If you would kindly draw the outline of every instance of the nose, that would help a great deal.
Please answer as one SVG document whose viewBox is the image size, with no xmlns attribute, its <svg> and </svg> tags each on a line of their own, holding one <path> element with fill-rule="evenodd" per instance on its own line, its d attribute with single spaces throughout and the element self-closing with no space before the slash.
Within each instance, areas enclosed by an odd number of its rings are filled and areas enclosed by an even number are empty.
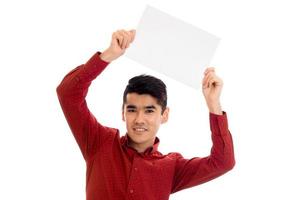
<svg viewBox="0 0 300 200">
<path fill-rule="evenodd" d="M 143 112 L 137 112 L 135 120 L 136 125 L 137 124 L 143 124 L 144 122 L 144 117 Z"/>
</svg>

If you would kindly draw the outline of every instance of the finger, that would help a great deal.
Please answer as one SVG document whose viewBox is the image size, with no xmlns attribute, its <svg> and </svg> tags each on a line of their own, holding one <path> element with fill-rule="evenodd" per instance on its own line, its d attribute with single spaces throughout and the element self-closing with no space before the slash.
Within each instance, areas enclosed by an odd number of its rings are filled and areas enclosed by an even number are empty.
<svg viewBox="0 0 300 200">
<path fill-rule="evenodd" d="M 131 32 L 129 31 L 127 31 L 126 34 L 127 37 L 125 38 L 127 38 L 126 43 L 125 49 L 126 47 L 127 49 L 132 41 L 132 37 L 133 37 Z"/>
<path fill-rule="evenodd" d="M 223 80 L 217 76 L 216 77 L 215 86 L 223 86 Z"/>
<path fill-rule="evenodd" d="M 214 67 L 210 67 L 206 68 L 206 69 L 204 73 L 204 75 L 212 71 L 213 71 L 214 73 L 215 69 Z"/>
<path fill-rule="evenodd" d="M 123 28 L 122 30 L 119 30 L 119 34 L 122 39 L 122 42 L 120 42 L 120 46 L 123 50 L 125 48 L 127 41 L 127 39 L 128 41 L 126 32 Z"/>
<path fill-rule="evenodd" d="M 114 32 L 112 36 L 112 44 L 119 45 L 119 39 L 118 32 Z"/>
<path fill-rule="evenodd" d="M 213 87 L 216 80 L 215 81 L 215 77 L 211 77 L 208 81 L 208 85 L 207 83 L 208 87 L 209 88 Z"/>
<path fill-rule="evenodd" d="M 209 77 L 207 81 L 207 87 L 210 87 L 219 85 L 222 81 L 214 72 L 210 72 L 208 76 L 209 76 Z"/>
<path fill-rule="evenodd" d="M 131 29 L 133 30 L 130 30 L 131 36 L 131 41 L 129 42 L 133 42 L 134 39 L 136 34 L 136 30 L 135 29 Z"/>
<path fill-rule="evenodd" d="M 122 49 L 126 48 L 128 44 L 130 39 L 128 35 L 126 34 L 128 33 L 123 33 L 123 38 Z"/>
<path fill-rule="evenodd" d="M 205 88 L 206 80 L 207 80 L 207 76 L 205 75 L 202 80 L 202 87 Z"/>
<path fill-rule="evenodd" d="M 222 85 L 222 81 L 219 77 L 215 76 L 212 76 L 210 80 L 209 78 L 209 85 L 208 83 L 209 87 L 223 86 Z"/>
<path fill-rule="evenodd" d="M 130 44 L 132 41 L 132 39 L 133 35 L 131 31 L 123 31 L 124 38 L 124 42 L 123 46 L 124 48 L 128 48 Z"/>
<path fill-rule="evenodd" d="M 126 34 L 128 38 L 126 45 L 125 49 L 126 48 L 128 48 L 133 41 L 134 39 L 135 34 L 135 30 L 129 30 L 131 31 L 127 31 Z"/>
<path fill-rule="evenodd" d="M 202 87 L 206 88 L 207 76 L 208 75 L 205 75 L 202 81 Z"/>
<path fill-rule="evenodd" d="M 124 39 L 122 34 L 118 31 L 116 34 L 116 36 L 119 46 L 121 47 L 123 43 L 123 39 Z"/>
<path fill-rule="evenodd" d="M 214 82 L 215 80 L 215 74 L 209 74 L 208 76 L 207 83 L 207 87 L 210 88 Z"/>
<path fill-rule="evenodd" d="M 211 70 L 207 72 L 204 76 L 204 80 L 207 81 L 207 79 L 213 75 L 215 75 L 215 72 Z"/>
<path fill-rule="evenodd" d="M 214 74 L 215 73 L 211 72 L 207 74 L 206 74 L 204 78 L 203 79 L 203 87 L 206 88 L 208 87 L 208 81 Z"/>
<path fill-rule="evenodd" d="M 203 87 L 206 88 L 207 84 L 208 75 L 207 74 L 205 75 L 204 76 L 202 83 Z"/>
</svg>

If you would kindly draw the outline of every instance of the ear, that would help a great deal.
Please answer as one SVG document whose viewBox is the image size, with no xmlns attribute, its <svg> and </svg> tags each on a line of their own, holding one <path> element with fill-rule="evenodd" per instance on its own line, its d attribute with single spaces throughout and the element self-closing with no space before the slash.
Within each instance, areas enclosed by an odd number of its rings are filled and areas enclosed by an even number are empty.
<svg viewBox="0 0 300 200">
<path fill-rule="evenodd" d="M 169 117 L 169 112 L 170 110 L 168 106 L 164 111 L 162 115 L 162 119 L 161 122 L 162 124 L 167 122 Z"/>
</svg>

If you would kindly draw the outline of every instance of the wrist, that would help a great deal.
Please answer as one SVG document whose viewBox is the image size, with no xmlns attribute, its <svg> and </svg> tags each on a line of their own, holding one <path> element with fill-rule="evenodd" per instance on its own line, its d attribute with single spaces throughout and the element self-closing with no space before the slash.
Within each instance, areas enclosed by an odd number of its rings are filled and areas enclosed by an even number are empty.
<svg viewBox="0 0 300 200">
<path fill-rule="evenodd" d="M 100 54 L 100 57 L 103 61 L 108 62 L 112 62 L 115 58 L 114 57 L 109 51 L 105 50 L 104 52 Z"/>
<path fill-rule="evenodd" d="M 221 115 L 223 114 L 222 109 L 220 102 L 211 102 L 213 103 L 209 103 L 208 106 L 209 112 L 214 114 Z"/>
</svg>

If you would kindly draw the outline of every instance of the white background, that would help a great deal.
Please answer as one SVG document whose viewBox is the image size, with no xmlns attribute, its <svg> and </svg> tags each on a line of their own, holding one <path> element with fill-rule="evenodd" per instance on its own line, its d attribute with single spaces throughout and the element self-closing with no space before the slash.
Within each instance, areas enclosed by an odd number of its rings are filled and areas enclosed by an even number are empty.
<svg viewBox="0 0 300 200">
<path fill-rule="evenodd" d="M 224 176 L 202 185 L 179 192 L 171 196 L 171 200 L 222 199 L 299 199 L 299 180 L 300 176 L 299 147 L 299 101 L 299 56 L 300 48 L 299 7 L 296 1 L 237 0 L 220 1 L 178 0 L 150 1 L 142 0 L 78 1 L 74 0 L 30 1 L 11 0 L 0 2 L 0 65 L 1 69 L 0 78 L 0 200 L 41 199 L 45 200 L 64 199 L 80 200 L 85 199 L 85 164 L 83 158 L 66 122 L 58 102 L 55 89 L 66 73 L 80 64 L 84 63 L 97 51 L 103 51 L 109 45 L 112 32 L 120 28 L 128 29 L 135 28 L 147 3 L 220 37 L 221 41 L 211 65 L 216 67 L 225 84 L 222 95 L 222 105 L 228 116 L 230 129 L 234 139 L 236 158 L 236 167 Z M 160 149 L 163 153 L 174 151 L 181 152 L 185 157 L 204 156 L 209 154 L 211 144 L 207 110 L 201 91 L 195 91 L 165 77 L 157 74 L 168 86 L 171 114 L 169 123 L 162 126 L 158 135 L 161 140 Z M 121 118 L 121 109 L 122 93 L 128 79 L 133 75 L 149 71 L 124 57 L 112 63 L 92 84 L 87 98 L 89 106 L 99 121 L 109 126 L 120 128 L 123 134 L 125 130 Z M 189 53 L 189 49 L 177 49 L 184 54 Z"/>
</svg>

